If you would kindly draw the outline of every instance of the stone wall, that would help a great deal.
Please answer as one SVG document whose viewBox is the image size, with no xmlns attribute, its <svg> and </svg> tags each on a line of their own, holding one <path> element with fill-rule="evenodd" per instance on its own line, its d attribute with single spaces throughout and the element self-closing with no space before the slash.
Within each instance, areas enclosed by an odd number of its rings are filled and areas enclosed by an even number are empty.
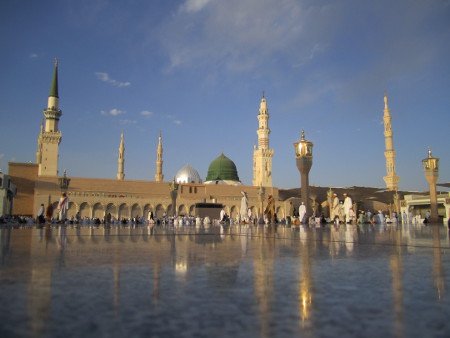
<svg viewBox="0 0 450 338">
<path fill-rule="evenodd" d="M 26 215 L 30 216 L 35 214 L 37 210 L 33 210 L 34 202 L 34 188 L 38 175 L 38 165 L 30 163 L 16 163 L 10 162 L 8 172 L 12 182 L 17 186 L 17 194 L 14 200 L 12 214 L 15 215 Z"/>
</svg>

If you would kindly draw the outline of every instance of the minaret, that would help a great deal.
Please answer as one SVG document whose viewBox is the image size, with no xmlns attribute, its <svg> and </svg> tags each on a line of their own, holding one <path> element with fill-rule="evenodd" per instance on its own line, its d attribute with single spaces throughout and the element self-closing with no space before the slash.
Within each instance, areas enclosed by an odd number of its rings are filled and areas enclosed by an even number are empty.
<svg viewBox="0 0 450 338">
<path fill-rule="evenodd" d="M 270 130 L 268 126 L 269 116 L 266 99 L 263 92 L 262 100 L 261 99 L 258 117 L 258 124 L 259 124 L 257 132 L 258 138 L 258 146 L 254 146 L 253 165 L 253 186 L 272 187 L 272 159 L 274 154 L 274 150 L 269 148 L 269 138 Z"/>
<path fill-rule="evenodd" d="M 388 98 L 386 94 L 384 96 L 384 114 L 383 118 L 384 124 L 385 148 L 386 168 L 387 174 L 384 178 L 386 185 L 387 189 L 393 191 L 397 191 L 398 189 L 399 178 L 396 174 L 395 167 L 395 159 L 396 155 L 393 144 L 393 135 L 391 123 L 391 118 L 390 111 L 388 105 Z"/>
<path fill-rule="evenodd" d="M 125 175 L 124 172 L 124 154 L 125 150 L 124 143 L 124 136 L 122 131 L 121 136 L 121 138 L 119 147 L 118 164 L 117 180 L 124 180 Z"/>
<path fill-rule="evenodd" d="M 58 169 L 59 145 L 61 141 L 62 135 L 58 128 L 58 123 L 62 112 L 59 108 L 58 81 L 58 63 L 55 59 L 53 77 L 49 94 L 47 107 L 43 112 L 45 118 L 44 125 L 41 129 L 38 139 L 38 148 L 36 154 L 36 161 L 38 165 L 38 176 L 58 176 Z"/>
<path fill-rule="evenodd" d="M 162 168 L 163 164 L 163 155 L 162 138 L 161 131 L 158 140 L 157 153 L 156 166 L 155 181 L 158 182 L 163 182 L 163 179 L 164 177 Z"/>
</svg>

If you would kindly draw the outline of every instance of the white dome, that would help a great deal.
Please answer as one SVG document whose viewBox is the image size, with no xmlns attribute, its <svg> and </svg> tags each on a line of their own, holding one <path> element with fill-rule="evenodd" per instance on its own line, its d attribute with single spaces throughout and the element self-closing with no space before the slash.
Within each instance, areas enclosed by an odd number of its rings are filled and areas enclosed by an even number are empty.
<svg viewBox="0 0 450 338">
<path fill-rule="evenodd" d="M 175 180 L 178 183 L 202 183 L 199 173 L 192 167 L 188 164 L 184 166 L 176 173 Z"/>
</svg>

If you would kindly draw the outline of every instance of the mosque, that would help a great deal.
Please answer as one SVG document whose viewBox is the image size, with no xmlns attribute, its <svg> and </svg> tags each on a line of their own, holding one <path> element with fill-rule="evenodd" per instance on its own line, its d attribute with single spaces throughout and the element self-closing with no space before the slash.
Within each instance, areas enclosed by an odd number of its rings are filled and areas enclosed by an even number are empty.
<svg viewBox="0 0 450 338">
<path fill-rule="evenodd" d="M 157 218 L 163 215 L 178 215 L 195 214 L 195 208 L 198 203 L 214 203 L 223 205 L 228 215 L 234 218 L 238 215 L 243 192 L 247 194 L 249 208 L 253 216 L 261 215 L 265 201 L 271 194 L 276 201 L 276 212 L 281 218 L 286 215 L 284 202 L 279 201 L 279 190 L 272 185 L 272 158 L 274 153 L 269 144 L 269 113 L 265 96 L 261 97 L 258 119 L 258 144 L 254 146 L 253 167 L 253 185 L 248 186 L 241 183 L 235 163 L 223 153 L 210 163 L 205 181 L 191 165 L 187 164 L 178 171 L 173 180 L 164 181 L 163 164 L 163 139 L 160 132 L 156 152 L 155 176 L 153 181 L 145 180 L 125 180 L 125 139 L 122 132 L 118 152 L 118 166 L 116 179 L 107 179 L 72 177 L 68 178 L 65 173 L 61 176 L 58 168 L 59 146 L 62 139 L 62 131 L 57 127 L 63 111 L 59 108 L 58 77 L 58 65 L 55 61 L 47 107 L 43 112 L 45 119 L 37 139 L 36 163 L 9 163 L 9 174 L 17 189 L 17 194 L 14 200 L 13 215 L 35 215 L 41 204 L 47 205 L 51 203 L 55 209 L 62 192 L 66 192 L 70 200 L 68 214 L 69 219 L 79 213 L 80 217 L 103 218 L 108 213 L 118 219 L 138 217 L 145 215 L 151 210 Z"/>
<path fill-rule="evenodd" d="M 125 139 L 122 132 L 119 143 L 117 174 L 115 179 L 67 177 L 65 172 L 61 176 L 58 168 L 59 148 L 62 138 L 62 133 L 58 126 L 63 111 L 59 108 L 58 77 L 58 65 L 55 61 L 47 107 L 43 112 L 45 122 L 41 126 L 37 141 L 36 163 L 9 163 L 9 175 L 3 175 L 0 192 L 8 196 L 7 206 L 13 215 L 22 215 L 35 216 L 41 204 L 47 205 L 52 204 L 55 210 L 62 192 L 66 192 L 69 198 L 68 219 L 78 213 L 81 217 L 98 218 L 103 219 L 108 212 L 116 219 L 146 216 L 151 210 L 156 217 L 166 215 L 196 215 L 199 204 L 223 206 L 230 217 L 236 218 L 240 211 L 240 206 L 243 193 L 247 194 L 249 211 L 253 217 L 259 217 L 263 212 L 265 203 L 271 194 L 275 201 L 275 212 L 279 218 L 283 218 L 291 212 L 292 205 L 295 209 L 300 202 L 298 189 L 280 190 L 272 185 L 272 160 L 275 152 L 270 146 L 269 112 L 266 98 L 263 93 L 259 106 L 257 135 L 258 141 L 253 150 L 253 176 L 252 185 L 245 185 L 240 181 L 237 168 L 234 162 L 223 153 L 210 163 L 206 179 L 202 180 L 198 172 L 189 163 L 182 167 L 172 179 L 164 181 L 163 164 L 163 138 L 160 132 L 157 145 L 154 180 L 125 180 Z M 387 96 L 384 95 L 384 124 L 386 171 L 386 190 L 365 187 L 335 188 L 333 192 L 341 194 L 348 191 L 357 201 L 353 210 L 396 210 L 403 213 L 414 208 L 423 215 L 429 207 L 430 199 L 426 196 L 419 197 L 403 193 L 405 199 L 401 200 L 398 189 L 399 177 L 396 173 L 395 166 L 396 153 L 393 145 L 393 134 Z M 327 188 L 311 187 L 312 204 L 319 206 L 327 217 Z M 438 196 L 439 214 L 446 220 L 450 215 L 450 192 Z M 1 188 L 9 181 L 7 189 Z M 394 207 L 392 200 L 397 195 Z M 326 202 L 317 203 L 315 199 Z"/>
</svg>

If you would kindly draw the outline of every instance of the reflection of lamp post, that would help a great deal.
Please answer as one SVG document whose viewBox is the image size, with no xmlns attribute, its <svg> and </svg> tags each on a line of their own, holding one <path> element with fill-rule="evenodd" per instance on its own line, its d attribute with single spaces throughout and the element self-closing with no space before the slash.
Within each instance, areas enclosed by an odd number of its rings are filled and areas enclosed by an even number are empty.
<svg viewBox="0 0 450 338">
<path fill-rule="evenodd" d="M 424 170 L 426 179 L 429 185 L 430 203 L 430 209 L 431 217 L 430 221 L 433 223 L 438 221 L 437 196 L 436 187 L 436 183 L 438 179 L 439 175 L 439 158 L 433 157 L 430 149 L 429 149 L 427 158 L 422 160 Z"/>
<path fill-rule="evenodd" d="M 172 204 L 171 215 L 169 216 L 175 216 L 176 214 L 176 204 L 178 189 L 179 185 L 180 184 L 176 183 L 175 179 L 169 184 L 170 188 L 170 193 Z"/>
<path fill-rule="evenodd" d="M 311 168 L 312 164 L 313 154 L 312 155 L 313 143 L 306 140 L 304 131 L 302 129 L 301 137 L 300 141 L 294 143 L 297 167 L 300 172 L 301 176 L 301 199 L 306 207 L 306 217 L 310 216 L 309 199 L 309 172 Z"/>
<path fill-rule="evenodd" d="M 67 191 L 68 188 L 70 183 L 70 178 L 67 177 L 67 173 L 66 170 L 64 170 L 63 177 L 59 177 L 58 179 L 60 188 L 62 192 Z"/>
</svg>

